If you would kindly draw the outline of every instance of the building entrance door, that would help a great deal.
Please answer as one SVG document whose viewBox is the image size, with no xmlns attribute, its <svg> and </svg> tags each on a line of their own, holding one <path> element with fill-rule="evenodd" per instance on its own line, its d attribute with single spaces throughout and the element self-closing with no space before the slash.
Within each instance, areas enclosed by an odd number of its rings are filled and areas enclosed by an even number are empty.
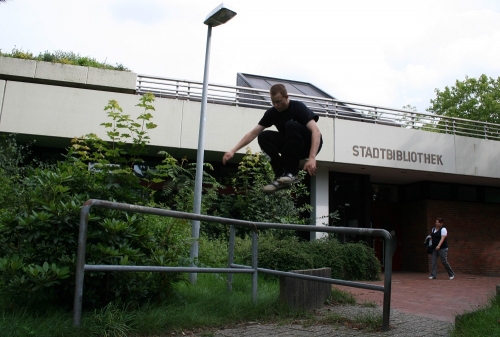
<svg viewBox="0 0 500 337">
<path fill-rule="evenodd" d="M 372 184 L 372 201 L 370 210 L 370 214 L 373 228 L 384 229 L 390 232 L 394 238 L 392 249 L 393 256 L 392 263 L 392 271 L 400 271 L 402 268 L 402 250 L 401 223 L 399 215 L 398 194 L 398 186 Z M 375 238 L 373 247 L 378 258 L 383 266 L 385 257 L 384 244 L 384 240 L 381 238 Z"/>
<path fill-rule="evenodd" d="M 370 202 L 370 183 L 368 175 L 359 175 L 334 172 L 330 172 L 329 183 L 329 206 L 330 212 L 338 211 L 339 219 L 334 226 L 366 228 L 370 228 L 369 216 Z M 352 242 L 365 241 L 370 240 L 363 236 L 355 235 L 342 235 L 339 238 L 341 242 Z"/>
</svg>

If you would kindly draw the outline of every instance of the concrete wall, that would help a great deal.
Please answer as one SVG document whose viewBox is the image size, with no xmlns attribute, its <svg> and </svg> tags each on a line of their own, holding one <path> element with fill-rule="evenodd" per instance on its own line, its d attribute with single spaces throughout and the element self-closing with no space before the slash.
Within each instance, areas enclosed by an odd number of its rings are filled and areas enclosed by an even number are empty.
<svg viewBox="0 0 500 337">
<path fill-rule="evenodd" d="M 0 123 L 0 132 L 13 133 L 69 139 L 90 133 L 94 133 L 106 140 L 106 129 L 99 124 L 108 121 L 104 108 L 110 99 L 117 100 L 124 112 L 136 118 L 143 110 L 135 105 L 139 103 L 140 96 L 127 94 L 13 81 L 6 81 L 5 94 Z M 196 150 L 198 145 L 199 122 L 201 106 L 199 102 L 162 98 L 156 98 L 153 122 L 159 126 L 155 129 L 150 130 L 151 146 L 178 149 Z M 228 151 L 249 131 L 258 123 L 263 114 L 262 110 L 212 104 L 208 104 L 206 120 L 205 150 L 223 152 Z M 333 143 L 326 140 L 324 146 L 318 157 L 318 161 L 333 161 Z M 322 118 L 318 124 L 325 137 L 331 137 L 333 126 L 332 119 Z M 255 139 L 249 146 L 254 152 L 260 149 Z M 244 148 L 239 153 L 245 153 Z"/>
<path fill-rule="evenodd" d="M 11 76 L 15 76 L 29 78 L 34 78 L 36 69 L 37 61 L 31 60 L 24 60 L 15 58 L 5 57 L 0 57 L 0 74 Z"/>
<path fill-rule="evenodd" d="M 100 90 L 130 93 L 135 93 L 136 88 L 137 74 L 132 72 L 111 70 L 57 63 L 20 59 L 8 57 L 0 57 L 0 78 L 11 80 L 18 80 L 26 82 L 61 85 L 74 87 L 91 88 Z"/>
<path fill-rule="evenodd" d="M 500 178 L 500 170 L 497 169 L 497 165 L 500 161 L 500 142 L 445 134 L 366 123 L 354 122 L 343 120 L 335 120 L 334 142 L 335 146 L 335 162 L 371 166 L 457 174 L 495 178 Z"/>
<path fill-rule="evenodd" d="M 500 178 L 500 171 L 498 168 L 500 161 L 500 142 L 498 141 L 480 139 L 460 136 L 455 136 L 455 149 L 456 173 L 459 174 Z"/>
<path fill-rule="evenodd" d="M 71 138 L 93 132 L 105 138 L 105 129 L 99 125 L 107 120 L 104 108 L 110 99 L 114 99 L 118 101 L 127 113 L 138 116 L 141 111 L 136 105 L 139 101 L 139 97 L 135 95 L 108 92 L 75 88 L 11 81 L 7 81 L 2 109 L 2 118 L 0 122 L 0 131 L 32 135 L 48 136 L 62 138 Z M 166 118 L 158 113 L 158 119 Z M 176 122 L 180 126 L 180 117 Z M 178 136 L 174 138 L 178 140 Z"/>
<path fill-rule="evenodd" d="M 317 158 L 320 165 L 330 163 L 352 164 L 433 172 L 438 172 L 481 177 L 500 178 L 500 171 L 496 168 L 500 159 L 500 142 L 365 123 L 321 117 L 318 124 L 324 139 L 324 145 Z M 68 139 L 90 133 L 95 133 L 106 140 L 105 129 L 99 125 L 107 120 L 105 107 L 110 99 L 117 100 L 125 112 L 135 118 L 143 111 L 135 105 L 139 103 L 139 96 L 128 94 L 42 84 L 9 81 L 0 81 L 1 96 L 0 132 Z M 153 122 L 159 126 L 150 132 L 152 147 L 196 151 L 198 143 L 198 132 L 201 104 L 197 102 L 164 98 L 158 98 L 154 104 L 156 109 Z M 206 122 L 205 151 L 225 152 L 234 146 L 242 136 L 256 125 L 262 116 L 264 110 L 212 104 L 208 104 Z M 252 151 L 258 151 L 259 147 L 256 140 L 249 145 Z"/>
<path fill-rule="evenodd" d="M 1 123 L 2 106 L 3 106 L 4 94 L 6 82 L 5 80 L 0 80 L 0 121 Z"/>
</svg>

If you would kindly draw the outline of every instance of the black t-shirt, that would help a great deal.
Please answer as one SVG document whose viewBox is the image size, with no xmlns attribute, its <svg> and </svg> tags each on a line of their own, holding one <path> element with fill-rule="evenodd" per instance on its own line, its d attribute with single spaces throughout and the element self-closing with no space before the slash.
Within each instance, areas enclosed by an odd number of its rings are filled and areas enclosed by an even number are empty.
<svg viewBox="0 0 500 337">
<path fill-rule="evenodd" d="M 309 121 L 313 119 L 317 122 L 319 118 L 319 116 L 313 113 L 303 102 L 290 100 L 289 105 L 287 109 L 281 112 L 278 111 L 273 107 L 267 110 L 262 118 L 258 124 L 267 128 L 275 125 L 277 129 L 280 133 L 285 133 L 285 123 L 290 120 L 293 120 L 305 126 Z"/>
</svg>

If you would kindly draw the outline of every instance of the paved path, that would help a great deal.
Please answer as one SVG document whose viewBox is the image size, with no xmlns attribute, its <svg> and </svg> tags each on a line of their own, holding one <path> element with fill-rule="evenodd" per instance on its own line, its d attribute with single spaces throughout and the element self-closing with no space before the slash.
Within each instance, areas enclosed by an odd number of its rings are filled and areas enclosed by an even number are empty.
<svg viewBox="0 0 500 337">
<path fill-rule="evenodd" d="M 463 274 L 456 274 L 455 280 L 450 280 L 442 274 L 435 280 L 429 280 L 427 274 L 397 272 L 392 275 L 391 313 L 390 320 L 391 331 L 385 332 L 371 332 L 333 325 L 318 325 L 306 326 L 300 322 L 285 325 L 250 323 L 233 328 L 219 330 L 213 335 L 222 337 L 301 336 L 313 337 L 328 336 L 395 336 L 404 337 L 435 336 L 448 336 L 449 329 L 453 326 L 455 315 L 474 310 L 487 302 L 496 292 L 496 285 L 500 285 L 500 277 L 491 277 Z M 358 303 L 373 302 L 380 306 L 376 308 L 369 308 L 361 306 L 334 306 L 322 308 L 318 314 L 326 310 L 329 314 L 337 313 L 345 317 L 359 317 L 360 315 L 381 314 L 382 310 L 383 293 L 369 290 L 337 286 L 352 293 Z M 370 283 L 383 285 L 383 280 Z"/>
<path fill-rule="evenodd" d="M 385 332 L 377 331 L 368 331 L 340 325 L 330 325 L 320 324 L 309 326 L 296 321 L 292 324 L 259 324 L 257 323 L 245 324 L 235 328 L 219 330 L 213 335 L 221 337 L 247 337 L 282 336 L 314 337 L 335 336 L 386 336 L 409 337 L 430 337 L 449 336 L 449 331 L 453 324 L 442 321 L 432 320 L 421 316 L 406 314 L 395 310 L 391 310 L 390 331 Z M 340 306 L 331 310 L 328 314 L 337 313 L 347 318 L 355 318 L 363 315 L 376 314 L 382 316 L 382 308 L 369 308 L 357 306 Z"/>
<path fill-rule="evenodd" d="M 427 279 L 429 275 L 422 273 L 415 273 L 395 272 L 392 276 L 391 308 L 405 313 L 414 314 L 433 319 L 450 322 L 454 322 L 455 316 L 476 309 L 487 302 L 489 298 L 496 293 L 496 285 L 500 285 L 500 277 L 491 277 L 457 273 L 454 279 L 450 281 L 446 273 L 438 274 L 438 278 L 434 280 Z M 383 296 L 381 292 L 339 286 L 338 288 L 351 292 L 359 302 L 375 302 L 382 307 Z M 383 285 L 383 281 L 369 283 Z"/>
</svg>

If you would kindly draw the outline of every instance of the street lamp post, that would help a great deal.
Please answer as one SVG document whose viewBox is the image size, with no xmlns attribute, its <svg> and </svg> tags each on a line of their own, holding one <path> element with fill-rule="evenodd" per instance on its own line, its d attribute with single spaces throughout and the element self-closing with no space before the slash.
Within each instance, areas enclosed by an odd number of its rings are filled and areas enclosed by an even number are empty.
<svg viewBox="0 0 500 337">
<path fill-rule="evenodd" d="M 205 60 L 204 75 L 202 93 L 202 97 L 199 128 L 197 155 L 195 183 L 193 214 L 201 214 L 202 187 L 203 177 L 204 151 L 205 128 L 206 116 L 208 81 L 210 53 L 211 34 L 212 28 L 224 24 L 234 17 L 237 13 L 222 3 L 208 14 L 204 22 L 208 27 Z M 200 220 L 193 220 L 192 225 L 192 235 L 193 241 L 189 257 L 193 260 L 198 257 L 198 245 L 200 226 Z M 189 281 L 195 284 L 197 277 L 197 273 L 189 273 Z"/>
</svg>

